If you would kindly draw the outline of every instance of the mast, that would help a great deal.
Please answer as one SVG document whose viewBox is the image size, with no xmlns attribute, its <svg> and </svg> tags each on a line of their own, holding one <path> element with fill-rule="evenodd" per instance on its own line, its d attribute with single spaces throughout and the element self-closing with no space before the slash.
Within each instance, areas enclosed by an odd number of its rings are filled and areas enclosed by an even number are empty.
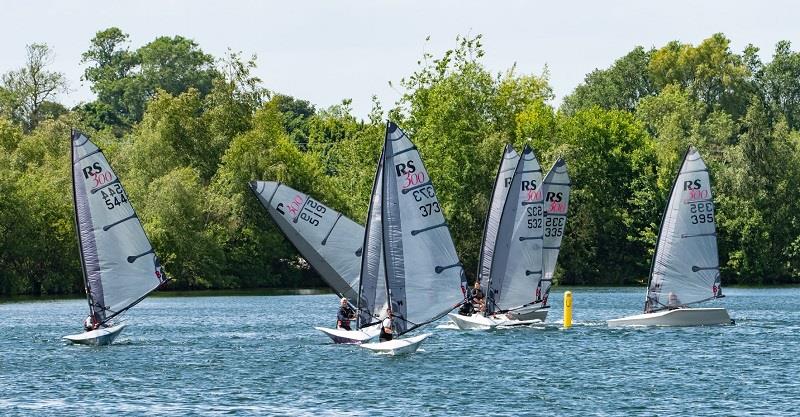
<svg viewBox="0 0 800 417">
<path fill-rule="evenodd" d="M 92 299 L 88 284 L 88 279 L 86 271 L 86 267 L 84 257 L 82 240 L 80 236 L 81 232 L 78 216 L 77 206 L 78 202 L 76 193 L 75 174 L 75 168 L 74 143 L 78 134 L 75 128 L 71 129 L 70 142 L 70 173 L 72 189 L 73 203 L 73 217 L 78 244 L 82 279 L 83 277 L 84 287 L 87 297 L 87 302 L 90 309 L 90 315 L 94 320 L 94 312 Z"/>
<path fill-rule="evenodd" d="M 381 252 L 385 252 L 383 246 L 383 236 L 381 230 L 373 231 L 374 222 L 379 221 L 381 228 L 383 223 L 382 216 L 383 197 L 384 159 L 386 146 L 384 141 L 373 182 L 367 215 L 362 246 L 362 250 L 357 313 L 357 328 L 362 328 L 372 324 L 372 315 L 379 312 L 374 311 L 378 307 L 376 301 L 381 268 L 381 253 L 376 258 L 373 252 L 375 244 L 379 243 L 378 247 Z M 385 298 L 389 304 L 388 287 L 384 284 Z M 376 201 L 380 206 L 377 214 L 375 205 Z M 374 218 L 380 214 L 379 220 Z M 365 288 L 365 284 L 369 284 L 369 288 Z M 386 277 L 384 268 L 384 281 Z M 374 264 L 377 259 L 378 264 Z"/>
</svg>

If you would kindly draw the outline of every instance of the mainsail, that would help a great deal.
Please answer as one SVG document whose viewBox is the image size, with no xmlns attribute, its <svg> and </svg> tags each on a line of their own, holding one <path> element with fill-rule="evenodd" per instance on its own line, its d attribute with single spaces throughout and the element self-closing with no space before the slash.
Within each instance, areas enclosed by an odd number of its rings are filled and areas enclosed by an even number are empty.
<svg viewBox="0 0 800 417">
<path fill-rule="evenodd" d="M 532 304 L 541 300 L 543 221 L 542 171 L 540 165 L 531 148 L 526 145 L 515 169 L 500 220 L 487 292 L 487 312 L 492 313 L 511 310 Z"/>
<path fill-rule="evenodd" d="M 500 220 L 511 180 L 518 162 L 519 156 L 511 144 L 506 144 L 501 162 L 499 166 L 490 202 L 490 205 L 485 222 L 477 278 L 481 285 L 481 288 L 484 294 L 488 294 L 489 290 L 488 285 L 494 252 Z"/>
<path fill-rule="evenodd" d="M 99 148 L 80 132 L 73 131 L 71 137 L 72 173 L 76 226 L 86 289 L 91 314 L 95 323 L 102 324 L 136 304 L 148 294 L 166 282 L 167 278 L 120 181 Z"/>
<path fill-rule="evenodd" d="M 697 303 L 722 296 L 714 215 L 714 206 L 708 169 L 697 150 L 690 146 L 684 156 L 680 169 L 672 186 L 668 203 L 662 219 L 658 240 L 652 263 L 650 279 L 645 306 L 645 312 L 649 312 Z"/>
<path fill-rule="evenodd" d="M 566 164 L 563 159 L 559 158 L 545 177 L 542 188 L 544 199 L 543 267 L 544 276 L 541 281 L 541 288 L 537 292 L 541 293 L 541 305 L 546 307 L 548 298 L 566 224 L 570 190 L 570 179 L 568 175 Z"/>
<path fill-rule="evenodd" d="M 358 284 L 361 259 L 361 247 L 364 228 L 347 217 L 307 195 L 281 183 L 269 181 L 251 181 L 250 187 L 283 233 L 322 278 L 339 296 L 348 298 L 354 305 L 358 295 Z"/>
<path fill-rule="evenodd" d="M 383 162 L 384 156 L 382 152 L 374 179 L 366 223 L 366 229 L 363 235 L 363 252 L 361 260 L 360 283 L 357 309 L 358 313 L 357 327 L 362 328 L 371 324 L 374 317 L 379 317 L 383 315 L 387 296 L 386 292 L 385 271 L 383 263 L 382 216 L 383 194 L 382 182 L 383 174 Z"/>
<path fill-rule="evenodd" d="M 389 300 L 394 316 L 394 326 L 396 334 L 400 335 L 441 317 L 463 302 L 466 295 L 466 278 L 428 173 L 416 148 L 403 131 L 388 121 L 383 151 L 383 178 L 382 225 L 387 287 Z"/>
</svg>

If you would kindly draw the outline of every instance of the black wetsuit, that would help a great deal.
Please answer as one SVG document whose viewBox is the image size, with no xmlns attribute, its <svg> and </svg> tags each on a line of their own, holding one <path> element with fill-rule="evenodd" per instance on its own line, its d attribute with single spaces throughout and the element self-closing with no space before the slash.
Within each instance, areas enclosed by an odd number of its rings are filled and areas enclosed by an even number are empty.
<svg viewBox="0 0 800 417">
<path fill-rule="evenodd" d="M 386 333 L 384 329 L 383 324 L 381 324 L 379 339 L 382 342 L 389 341 L 393 339 L 393 333 Z"/>
<path fill-rule="evenodd" d="M 353 315 L 353 310 L 348 306 L 340 307 L 340 308 L 337 314 L 337 320 L 341 328 L 347 330 L 351 330 L 350 324 L 351 318 Z"/>
</svg>

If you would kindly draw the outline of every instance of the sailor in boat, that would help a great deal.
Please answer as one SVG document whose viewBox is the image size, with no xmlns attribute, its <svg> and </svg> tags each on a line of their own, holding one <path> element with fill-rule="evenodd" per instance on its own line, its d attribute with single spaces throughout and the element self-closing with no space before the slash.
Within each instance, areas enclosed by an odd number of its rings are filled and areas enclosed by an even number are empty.
<svg viewBox="0 0 800 417">
<path fill-rule="evenodd" d="M 485 311 L 485 296 L 481 290 L 479 281 L 476 280 L 471 291 L 471 299 L 473 306 L 474 310 L 482 312 Z"/>
<path fill-rule="evenodd" d="M 680 302 L 676 294 L 672 292 L 671 291 L 668 295 L 668 302 L 667 307 L 670 309 L 677 309 L 681 307 Z"/>
<path fill-rule="evenodd" d="M 347 298 L 342 297 L 340 301 L 340 307 L 337 314 L 337 329 L 341 329 L 350 331 L 351 329 L 350 322 L 355 318 L 355 314 L 354 310 L 350 307 Z"/>
<path fill-rule="evenodd" d="M 392 322 L 392 311 L 390 307 L 386 309 L 387 317 L 383 320 L 379 337 L 380 342 L 389 341 L 393 339 Z"/>
<path fill-rule="evenodd" d="M 96 329 L 96 325 L 94 324 L 91 316 L 87 316 L 83 323 L 85 332 L 88 332 Z"/>
</svg>

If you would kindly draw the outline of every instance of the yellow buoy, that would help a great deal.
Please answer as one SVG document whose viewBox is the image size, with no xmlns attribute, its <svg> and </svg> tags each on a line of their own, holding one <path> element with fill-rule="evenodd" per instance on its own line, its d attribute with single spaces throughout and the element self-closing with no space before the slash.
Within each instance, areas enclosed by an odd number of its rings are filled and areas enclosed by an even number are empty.
<svg viewBox="0 0 800 417">
<path fill-rule="evenodd" d="M 564 306 L 563 315 L 564 313 L 563 322 L 564 328 L 570 328 L 572 324 L 572 295 L 571 291 L 566 291 L 564 294 Z"/>
</svg>

